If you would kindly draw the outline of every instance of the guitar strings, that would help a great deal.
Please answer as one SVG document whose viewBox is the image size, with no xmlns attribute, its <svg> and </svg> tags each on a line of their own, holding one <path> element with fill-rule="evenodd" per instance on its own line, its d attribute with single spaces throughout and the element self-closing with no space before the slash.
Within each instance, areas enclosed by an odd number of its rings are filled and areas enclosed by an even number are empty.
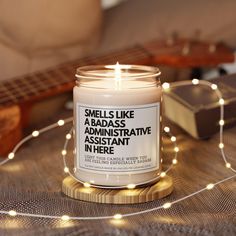
<svg viewBox="0 0 236 236">
<path fill-rule="evenodd" d="M 187 45 L 189 48 L 192 43 L 186 42 L 181 42 L 183 41 L 177 42 L 174 41 L 170 44 L 168 44 L 168 40 L 166 41 L 162 41 L 157 45 L 152 45 L 156 43 L 152 42 L 141 50 L 141 49 L 137 47 L 129 48 L 119 52 L 113 52 L 108 55 L 91 57 L 80 59 L 76 61 L 71 62 L 65 66 L 74 70 L 77 64 L 83 64 L 86 59 L 89 63 L 85 64 L 90 64 L 94 61 L 99 61 L 105 63 L 103 64 L 111 63 L 112 60 L 114 60 L 114 56 L 118 57 L 123 56 L 120 58 L 115 59 L 123 62 L 128 62 L 134 58 L 137 60 L 137 58 L 140 60 L 151 56 L 158 53 L 159 55 L 171 51 L 176 53 L 180 50 L 183 55 L 187 52 L 189 53 L 189 49 L 185 51 Z M 68 82 L 72 81 L 69 76 L 59 73 L 59 79 L 56 84 L 54 77 L 46 76 L 46 87 L 45 84 L 42 88 L 42 76 L 49 73 L 55 73 L 55 69 L 51 68 L 41 73 L 37 72 L 29 76 L 21 78 L 23 79 L 27 78 L 27 84 L 31 85 L 24 87 L 23 91 L 19 86 L 19 89 L 6 88 L 7 92 L 7 96 L 4 98 L 0 98 L 0 103 L 5 104 L 13 103 L 15 102 L 19 102 L 23 99 L 24 100 L 30 99 L 30 96 L 39 94 L 51 88 L 57 87 L 62 85 L 68 81 Z M 36 88 L 41 87 L 38 91 L 36 89 L 32 89 L 32 84 L 37 85 Z M 14 79 L 16 80 L 9 81 L 10 84 L 14 84 L 20 78 Z M 208 50 L 210 53 L 210 45 L 207 44 Z M 61 67 L 57 68 L 58 70 L 62 69 L 62 64 Z M 41 79 L 37 79 L 37 73 L 39 78 L 40 76 Z M 163 49 L 163 45 L 168 46 Z M 150 51 L 152 52 L 151 55 L 148 55 Z M 147 53 L 144 52 L 143 49 L 147 51 Z M 181 48 L 178 47 L 181 45 Z"/>
<path fill-rule="evenodd" d="M 30 94 L 33 91 L 28 87 L 24 87 L 23 89 L 15 85 L 16 82 L 19 78 L 11 80 L 7 81 L 4 81 L 0 83 L 1 88 L 5 88 L 3 89 L 7 92 L 6 97 L 2 98 L 0 98 L 0 103 L 13 102 L 17 102 L 19 101 L 18 97 L 20 97 L 20 99 L 26 99 L 30 97 L 26 95 L 28 90 Z M 38 86 L 41 82 L 43 85 L 42 80 L 47 82 L 45 90 L 49 89 L 50 88 L 59 86 L 68 81 L 66 80 L 68 79 L 60 79 L 56 81 L 59 81 L 55 83 L 55 77 L 54 77 L 50 76 L 47 75 L 50 73 L 54 73 L 53 69 L 49 69 L 43 72 L 39 72 L 33 73 L 33 74 L 26 77 L 21 78 L 27 81 L 28 84 L 38 82 Z M 135 58 L 137 61 L 138 55 L 139 54 L 140 54 L 139 59 L 143 58 L 147 58 L 139 52 L 135 52 L 132 56 L 125 54 L 127 55 L 124 54 L 123 58 L 118 58 L 119 60 L 126 61 L 126 60 Z M 58 77 L 63 78 L 69 78 L 69 76 L 62 76 L 58 75 L 60 76 L 55 76 Z M 101 57 L 103 61 L 106 57 Z M 68 82 L 73 80 L 74 79 L 69 79 Z M 111 57 L 110 56 L 106 58 L 110 58 L 108 60 L 113 57 Z M 91 63 L 91 60 L 87 61 Z M 43 75 L 45 79 L 42 79 Z M 75 69 L 72 65 L 73 70 Z M 40 78 L 40 79 L 37 79 L 37 77 Z M 98 59 L 99 61 L 99 56 Z"/>
<path fill-rule="evenodd" d="M 13 102 L 17 102 L 22 99 L 26 99 L 31 97 L 26 93 L 32 94 L 32 90 L 35 95 L 37 91 L 32 89 L 32 84 L 35 84 L 37 87 L 44 83 L 41 81 L 46 81 L 47 82 L 45 90 L 54 87 L 62 85 L 65 82 L 74 81 L 68 77 L 70 76 L 60 75 L 56 76 L 61 78 L 55 84 L 55 77 L 48 76 L 49 73 L 55 73 L 55 69 L 50 68 L 42 72 L 36 72 L 22 78 L 19 80 L 21 80 L 27 83 L 21 84 L 24 88 L 19 87 L 15 85 L 19 79 L 18 78 L 0 83 L 0 86 L 6 88 L 4 89 L 7 93 L 7 96 L 3 98 L 0 98 L 0 103 Z M 152 46 L 149 46 L 142 48 L 148 51 L 147 52 L 146 55 L 144 51 L 137 47 L 129 48 L 126 50 L 118 52 L 113 52 L 108 55 L 102 56 L 97 56 L 90 58 L 79 59 L 78 63 L 74 61 L 64 66 L 68 67 L 72 67 L 73 71 L 75 69 L 74 64 L 83 64 L 82 62 L 87 59 L 88 63 L 84 64 L 91 64 L 91 61 L 97 61 L 102 62 L 106 64 L 112 61 L 114 61 L 114 57 L 121 57 L 116 59 L 116 60 L 128 63 L 126 62 L 132 61 L 135 57 L 135 60 L 139 59 L 140 60 L 148 57 L 148 52 L 150 51 L 160 54 L 165 53 L 169 53 L 169 51 L 177 52 L 178 49 L 182 51 L 183 48 L 180 49 L 178 44 L 168 46 L 167 42 L 164 41 L 159 45 L 155 47 L 159 47 L 165 45 L 168 47 L 164 48 L 156 48 Z M 43 75 L 46 79 L 41 79 Z M 38 93 L 43 92 L 42 90 L 39 90 Z M 56 69 L 60 70 L 61 66 Z M 29 86 L 25 85 L 29 84 Z M 39 77 L 40 79 L 36 78 Z"/>
</svg>

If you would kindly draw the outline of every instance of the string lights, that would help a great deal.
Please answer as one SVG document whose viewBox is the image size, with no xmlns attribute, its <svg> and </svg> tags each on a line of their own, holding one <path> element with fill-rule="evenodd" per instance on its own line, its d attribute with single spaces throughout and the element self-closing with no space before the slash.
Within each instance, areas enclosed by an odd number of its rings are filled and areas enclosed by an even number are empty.
<svg viewBox="0 0 236 236">
<path fill-rule="evenodd" d="M 54 215 L 46 215 L 34 214 L 22 212 L 17 212 L 13 209 L 9 211 L 0 210 L 0 214 L 8 215 L 13 217 L 17 216 L 36 217 L 52 219 L 57 219 L 65 221 L 72 220 L 95 220 L 112 219 L 119 220 L 123 218 L 142 214 L 154 211 L 161 209 L 169 209 L 175 204 L 189 198 L 194 196 L 202 192 L 208 190 L 212 190 L 216 186 L 227 181 L 232 179 L 236 177 L 236 171 L 231 165 L 228 161 L 224 151 L 223 135 L 224 117 L 224 106 L 225 102 L 220 91 L 219 92 L 218 86 L 207 81 L 199 81 L 198 79 L 194 79 L 191 81 L 183 81 L 175 83 L 173 86 L 168 83 L 163 83 L 162 87 L 163 87 L 164 92 L 168 92 L 171 87 L 184 86 L 192 84 L 197 85 L 201 84 L 209 87 L 216 92 L 219 100 L 220 108 L 220 118 L 219 122 L 220 130 L 220 140 L 218 145 L 220 149 L 223 160 L 225 163 L 225 168 L 230 169 L 234 174 L 217 182 L 208 184 L 203 188 L 199 190 L 188 195 L 178 199 L 171 202 L 167 202 L 160 206 L 151 208 L 144 210 L 128 213 L 122 214 L 118 213 L 114 215 L 102 216 L 87 216 L 85 217 L 64 215 L 60 216 Z M 0 166 L 6 163 L 14 158 L 17 151 L 24 143 L 33 138 L 37 137 L 41 134 L 48 131 L 61 126 L 68 123 L 72 122 L 73 118 L 71 117 L 64 120 L 60 120 L 57 122 L 39 130 L 35 130 L 29 135 L 22 139 L 8 155 L 9 157 L 0 162 Z M 169 137 L 174 146 L 173 150 L 174 152 L 174 156 L 171 164 L 166 170 L 162 172 L 156 177 L 150 181 L 141 183 L 135 185 L 131 183 L 126 186 L 122 186 L 114 187 L 112 188 L 120 188 L 135 189 L 138 185 L 143 184 L 157 180 L 159 178 L 163 178 L 170 171 L 172 167 L 178 163 L 177 159 L 177 155 L 180 150 L 176 142 L 176 138 L 170 131 L 170 127 L 164 127 L 164 131 Z M 102 187 L 96 185 L 93 180 L 91 183 L 84 183 L 76 178 L 70 171 L 69 167 L 67 166 L 66 159 L 68 142 L 72 137 L 72 133 L 73 129 L 71 129 L 69 133 L 66 134 L 64 146 L 61 152 L 63 158 L 64 168 L 64 172 L 68 174 L 83 184 L 85 188 L 96 187 Z M 104 185 L 102 188 L 106 188 Z"/>
</svg>

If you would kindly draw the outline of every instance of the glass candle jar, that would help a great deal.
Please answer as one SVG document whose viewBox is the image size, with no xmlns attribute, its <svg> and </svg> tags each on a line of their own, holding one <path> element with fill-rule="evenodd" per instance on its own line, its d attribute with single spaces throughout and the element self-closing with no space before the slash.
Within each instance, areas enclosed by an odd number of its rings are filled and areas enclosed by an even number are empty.
<svg viewBox="0 0 236 236">
<path fill-rule="evenodd" d="M 84 182 L 105 186 L 125 186 L 131 184 L 135 185 L 152 180 L 160 174 L 161 166 L 160 158 L 161 154 L 160 149 L 161 140 L 160 136 L 161 126 L 161 105 L 162 93 L 160 81 L 160 70 L 154 67 L 131 65 L 118 65 L 96 66 L 86 66 L 78 68 L 76 75 L 77 81 L 73 91 L 74 103 L 75 153 L 75 174 L 77 178 Z"/>
</svg>

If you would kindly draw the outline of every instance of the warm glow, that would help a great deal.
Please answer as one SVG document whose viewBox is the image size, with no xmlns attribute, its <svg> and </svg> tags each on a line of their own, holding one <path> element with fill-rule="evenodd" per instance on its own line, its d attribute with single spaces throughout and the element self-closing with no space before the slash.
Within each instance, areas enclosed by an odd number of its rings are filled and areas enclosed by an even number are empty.
<svg viewBox="0 0 236 236">
<path fill-rule="evenodd" d="M 15 155 L 13 152 L 12 152 L 8 154 L 8 158 L 11 159 L 13 159 Z"/>
<path fill-rule="evenodd" d="M 220 98 L 222 99 L 219 99 L 219 103 L 220 105 L 224 105 L 224 99 Z"/>
<path fill-rule="evenodd" d="M 167 209 L 171 207 L 171 203 L 169 202 L 168 202 L 164 204 L 163 207 L 165 209 Z"/>
<path fill-rule="evenodd" d="M 130 65 L 120 65 L 118 62 L 114 65 L 105 65 L 104 67 L 108 69 L 113 69 L 114 70 L 116 66 L 117 63 L 119 65 L 121 69 L 126 69 L 127 70 L 133 67 Z"/>
<path fill-rule="evenodd" d="M 219 143 L 219 148 L 222 149 L 224 148 L 224 144 L 223 143 Z"/>
<path fill-rule="evenodd" d="M 11 210 L 7 213 L 11 216 L 16 216 L 17 215 L 16 211 L 12 210 Z"/>
<path fill-rule="evenodd" d="M 39 135 L 39 131 L 36 130 L 32 132 L 32 136 L 35 137 L 37 137 Z"/>
<path fill-rule="evenodd" d="M 137 186 L 134 184 L 128 184 L 127 187 L 129 189 L 133 189 Z"/>
<path fill-rule="evenodd" d="M 63 121 L 65 120 L 60 120 L 57 122 L 59 126 L 63 126 L 65 122 Z"/>
<path fill-rule="evenodd" d="M 170 88 L 170 84 L 166 82 L 162 84 L 162 88 L 165 90 L 168 90 Z"/>
<path fill-rule="evenodd" d="M 164 126 L 164 130 L 166 133 L 170 132 L 170 128 L 166 126 L 165 128 Z"/>
<path fill-rule="evenodd" d="M 176 137 L 174 136 L 172 136 L 171 139 L 172 142 L 175 142 L 176 141 Z"/>
<path fill-rule="evenodd" d="M 211 183 L 209 184 L 205 187 L 209 190 L 213 189 L 214 188 L 214 184 Z"/>
<path fill-rule="evenodd" d="M 73 149 L 73 154 L 76 155 L 76 148 Z"/>
<path fill-rule="evenodd" d="M 179 148 L 177 147 L 175 147 L 174 150 L 175 152 L 179 152 Z"/>
<path fill-rule="evenodd" d="M 120 214 L 116 214 L 112 217 L 117 220 L 118 220 L 122 218 L 122 215 Z"/>
<path fill-rule="evenodd" d="M 115 78 L 116 80 L 120 80 L 121 78 L 121 68 L 119 63 L 117 62 L 115 66 L 115 70 L 114 68 L 115 72 Z"/>
<path fill-rule="evenodd" d="M 84 185 L 84 187 L 88 188 L 92 185 L 91 184 L 86 182 L 82 185 Z"/>
<path fill-rule="evenodd" d="M 227 168 L 231 168 L 231 164 L 227 162 L 226 165 Z"/>
<path fill-rule="evenodd" d="M 199 80 L 197 79 L 193 79 L 192 82 L 193 85 L 195 85 L 199 84 Z"/>
<path fill-rule="evenodd" d="M 166 176 L 166 173 L 165 172 L 161 172 L 160 177 L 162 177 L 162 178 Z"/>
<path fill-rule="evenodd" d="M 177 164 L 178 160 L 177 162 L 177 159 L 173 159 L 172 162 L 174 165 Z"/>
<path fill-rule="evenodd" d="M 71 134 L 68 133 L 66 136 L 66 139 L 69 140 L 71 139 Z"/>
<path fill-rule="evenodd" d="M 67 221 L 71 218 L 67 215 L 64 215 L 60 218 L 64 221 Z"/>
<path fill-rule="evenodd" d="M 219 123 L 220 126 L 223 126 L 224 124 L 224 120 L 220 120 Z"/>
<path fill-rule="evenodd" d="M 127 224 L 127 221 L 123 219 L 114 219 L 114 218 L 109 221 L 109 222 L 116 227 L 121 227 Z"/>
<path fill-rule="evenodd" d="M 115 66 L 114 65 L 115 80 L 115 88 L 116 90 L 120 89 L 121 83 L 121 67 L 119 63 L 117 62 Z"/>
<path fill-rule="evenodd" d="M 8 230 L 12 230 L 10 229 L 17 230 L 14 232 L 18 232 L 18 230 L 23 228 L 25 227 L 25 223 L 24 219 L 20 218 L 15 219 L 17 218 L 12 219 L 8 217 L 6 218 L 1 219 L 1 226 L 4 225 L 4 228 Z M 12 235 L 20 235 L 16 233 L 14 234 Z M 3 235 L 8 235 L 7 233 L 5 234 L 0 234 Z"/>
<path fill-rule="evenodd" d="M 67 173 L 69 172 L 69 168 L 68 167 L 64 167 L 64 172 Z"/>
<path fill-rule="evenodd" d="M 219 87 L 215 84 L 212 84 L 211 86 L 212 90 L 215 90 Z"/>
<path fill-rule="evenodd" d="M 67 153 L 67 152 L 64 148 L 61 152 L 61 153 L 64 157 Z"/>
</svg>

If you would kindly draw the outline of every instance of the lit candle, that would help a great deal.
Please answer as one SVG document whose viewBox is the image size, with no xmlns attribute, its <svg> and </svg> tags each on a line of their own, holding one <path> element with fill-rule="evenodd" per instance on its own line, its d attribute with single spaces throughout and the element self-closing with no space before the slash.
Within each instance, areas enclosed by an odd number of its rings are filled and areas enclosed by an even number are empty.
<svg viewBox="0 0 236 236">
<path fill-rule="evenodd" d="M 117 64 L 108 66 L 87 66 L 79 68 L 76 75 L 77 79 L 77 86 L 74 87 L 74 111 L 75 133 L 75 175 L 82 181 L 99 185 L 108 186 L 116 186 L 133 185 L 153 179 L 160 173 L 160 123 L 161 87 L 159 78 L 160 72 L 156 67 L 121 65 Z"/>
</svg>

